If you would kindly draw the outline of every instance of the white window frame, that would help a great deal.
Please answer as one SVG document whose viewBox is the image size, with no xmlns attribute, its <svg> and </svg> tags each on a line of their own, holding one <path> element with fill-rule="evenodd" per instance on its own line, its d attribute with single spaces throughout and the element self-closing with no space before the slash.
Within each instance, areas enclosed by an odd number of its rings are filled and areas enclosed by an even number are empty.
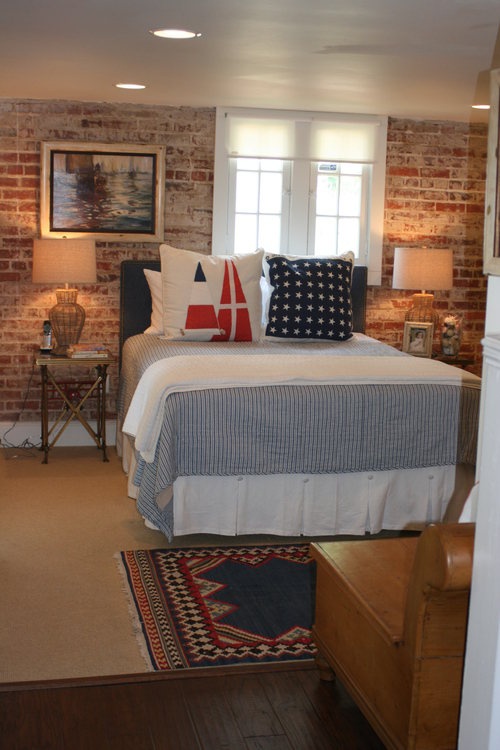
<svg viewBox="0 0 500 750">
<path fill-rule="evenodd" d="M 227 213 L 226 236 L 225 247 L 231 249 L 234 245 L 234 223 L 231 219 L 236 215 L 236 174 L 237 170 L 236 159 L 227 159 L 228 177 L 228 196 Z M 283 169 L 282 173 L 283 181 L 283 192 L 281 204 L 282 242 L 286 247 L 288 243 L 289 220 L 290 208 L 290 178 L 291 164 L 288 162 L 283 162 Z M 227 250 L 226 252 L 219 254 L 227 254 Z"/>
<path fill-rule="evenodd" d="M 366 230 L 360 235 L 366 238 L 365 248 L 361 245 L 357 264 L 368 266 L 368 284 L 380 286 L 381 280 L 384 212 L 386 158 L 387 126 L 388 118 L 375 116 L 276 110 L 270 110 L 216 107 L 216 117 L 212 249 L 213 255 L 223 255 L 233 253 L 229 243 L 230 178 L 229 157 L 226 144 L 228 123 L 231 116 L 263 119 L 290 120 L 294 122 L 300 138 L 304 123 L 319 121 L 346 123 L 368 123 L 376 125 L 375 157 L 372 163 L 370 194 L 368 205 Z M 292 194 L 289 221 L 288 225 L 290 237 L 294 236 L 296 227 L 293 222 L 301 223 L 308 220 L 308 206 L 299 207 L 299 210 L 294 210 Z M 309 179 L 311 159 L 298 158 L 294 162 L 294 170 L 302 169 Z M 292 247 L 290 254 L 304 252 Z M 324 159 L 324 161 L 342 161 L 337 158 L 333 159 Z"/>
<path fill-rule="evenodd" d="M 312 248 L 315 243 L 315 221 L 317 217 L 317 187 L 318 165 L 325 162 L 311 161 L 309 172 L 309 220 L 307 246 Z M 359 239 L 359 251 L 356 261 L 359 265 L 367 265 L 368 261 L 368 253 L 369 239 L 367 235 L 367 212 L 362 208 L 360 216 Z M 361 198 L 360 202 L 362 207 L 367 206 L 367 192 L 371 183 L 371 171 L 368 165 L 362 165 L 362 172 L 359 176 L 361 183 Z M 339 173 L 339 179 L 343 180 L 343 175 Z M 337 219 L 342 218 L 339 213 Z"/>
</svg>

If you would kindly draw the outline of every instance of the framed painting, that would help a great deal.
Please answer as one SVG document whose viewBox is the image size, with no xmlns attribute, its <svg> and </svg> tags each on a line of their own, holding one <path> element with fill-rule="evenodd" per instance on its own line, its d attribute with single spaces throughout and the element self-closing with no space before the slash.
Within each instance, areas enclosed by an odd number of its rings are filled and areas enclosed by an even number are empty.
<svg viewBox="0 0 500 750">
<path fill-rule="evenodd" d="M 500 275 L 500 175 L 499 162 L 500 130 L 499 123 L 500 111 L 499 102 L 500 80 L 500 68 L 490 72 L 490 105 L 488 139 L 485 219 L 484 232 L 484 254 L 483 269 L 485 274 Z"/>
<path fill-rule="evenodd" d="M 103 240 L 162 241 L 164 228 L 165 146 L 122 145 L 98 144 L 59 141 L 42 143 L 41 156 L 41 236 L 57 238 L 77 237 L 90 237 Z"/>
<path fill-rule="evenodd" d="M 415 356 L 427 357 L 431 357 L 432 351 L 434 327 L 434 323 L 430 323 L 411 321 L 405 321 L 404 328 L 403 347 L 403 351 L 411 354 Z"/>
</svg>

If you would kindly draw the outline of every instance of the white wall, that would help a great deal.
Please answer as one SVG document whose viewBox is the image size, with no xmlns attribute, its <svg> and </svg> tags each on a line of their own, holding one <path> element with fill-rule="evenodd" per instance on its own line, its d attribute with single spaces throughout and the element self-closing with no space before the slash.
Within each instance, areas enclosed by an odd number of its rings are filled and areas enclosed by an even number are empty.
<svg viewBox="0 0 500 750">
<path fill-rule="evenodd" d="M 486 334 L 493 334 L 500 333 L 500 277 L 496 276 L 489 276 L 488 279 L 487 300 L 486 317 L 485 328 Z"/>
<path fill-rule="evenodd" d="M 500 414 L 500 277 L 490 276 L 488 282 L 486 333 L 484 344 L 484 358 L 477 474 L 479 481 L 473 573 L 459 738 L 459 750 L 498 750 L 500 746 L 500 493 L 500 430 L 498 426 Z"/>
</svg>

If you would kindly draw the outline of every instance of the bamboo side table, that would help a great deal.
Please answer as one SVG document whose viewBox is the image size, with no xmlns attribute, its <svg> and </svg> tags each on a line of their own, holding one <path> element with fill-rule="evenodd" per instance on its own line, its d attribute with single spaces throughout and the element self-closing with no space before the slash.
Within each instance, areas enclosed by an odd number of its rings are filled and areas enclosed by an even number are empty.
<svg viewBox="0 0 500 750">
<path fill-rule="evenodd" d="M 41 449 L 44 453 L 43 463 L 47 464 L 49 451 L 57 442 L 71 422 L 75 419 L 81 424 L 102 452 L 104 462 L 109 460 L 106 453 L 106 383 L 108 366 L 114 363 L 114 358 L 109 354 L 104 357 L 75 358 L 36 354 L 34 362 L 40 368 L 41 380 Z M 49 425 L 49 393 L 51 389 L 62 401 L 60 413 L 51 425 Z M 95 431 L 82 411 L 87 401 L 91 397 L 96 399 L 96 409 L 97 415 Z M 90 368 L 91 377 L 71 376 L 71 368 Z"/>
</svg>

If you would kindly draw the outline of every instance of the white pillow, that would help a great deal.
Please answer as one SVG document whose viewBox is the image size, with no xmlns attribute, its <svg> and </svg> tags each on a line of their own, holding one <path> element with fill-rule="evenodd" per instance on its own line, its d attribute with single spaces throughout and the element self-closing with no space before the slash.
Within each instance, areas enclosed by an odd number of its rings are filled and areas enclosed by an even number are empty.
<svg viewBox="0 0 500 750">
<path fill-rule="evenodd" d="M 147 334 L 163 334 L 163 302 L 162 283 L 161 272 L 148 269 L 144 269 L 144 273 L 150 290 L 152 305 L 151 319 L 150 326 L 143 332 Z"/>
<path fill-rule="evenodd" d="M 244 255 L 222 256 L 206 255 L 162 245 L 160 249 L 163 297 L 163 321 L 165 338 L 172 340 L 222 341 L 244 341 L 259 340 L 261 331 L 262 298 L 260 282 L 262 274 L 263 250 Z"/>
</svg>

